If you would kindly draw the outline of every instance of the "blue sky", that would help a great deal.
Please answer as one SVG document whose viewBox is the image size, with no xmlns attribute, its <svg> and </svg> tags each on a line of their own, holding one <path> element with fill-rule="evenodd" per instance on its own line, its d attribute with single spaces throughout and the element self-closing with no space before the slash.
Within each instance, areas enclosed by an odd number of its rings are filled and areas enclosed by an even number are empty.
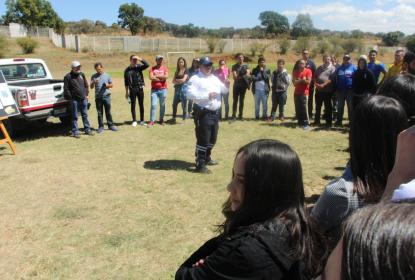
<svg viewBox="0 0 415 280">
<path fill-rule="evenodd" d="M 200 1 L 194 0 L 168 1 L 146 0 L 137 1 L 115 0 L 110 1 L 96 0 L 73 0 L 69 1 L 51 0 L 52 5 L 59 15 L 66 21 L 73 21 L 82 19 L 101 20 L 109 24 L 117 22 L 118 10 L 120 4 L 134 2 L 143 8 L 147 16 L 162 18 L 168 22 L 180 24 L 192 23 L 199 26 L 214 28 L 225 26 L 244 27 L 252 27 L 259 24 L 258 16 L 261 11 L 270 10 L 287 15 L 291 24 L 297 14 L 307 12 L 311 15 L 315 26 L 322 29 L 343 30 L 361 29 L 365 31 L 382 32 L 400 30 L 408 34 L 415 34 L 415 0 L 361 0 L 325 1 L 305 0 L 299 1 L 265 0 L 252 1 L 242 0 L 236 1 L 232 0 L 222 1 L 218 0 Z M 5 13 L 5 4 L 0 5 L 0 15 Z"/>
</svg>

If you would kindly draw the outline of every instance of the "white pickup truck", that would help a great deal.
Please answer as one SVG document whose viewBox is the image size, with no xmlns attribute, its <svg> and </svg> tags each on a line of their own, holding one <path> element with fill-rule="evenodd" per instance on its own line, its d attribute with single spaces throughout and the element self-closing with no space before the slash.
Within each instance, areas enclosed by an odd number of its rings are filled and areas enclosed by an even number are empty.
<svg viewBox="0 0 415 280">
<path fill-rule="evenodd" d="M 25 121 L 46 121 L 49 116 L 59 117 L 62 123 L 67 124 L 70 120 L 70 115 L 69 102 L 63 98 L 63 80 L 54 80 L 45 62 L 41 59 L 23 58 L 15 58 L 13 59 L 0 59 L 0 68 L 4 76 L 20 110 L 21 114 L 10 118 L 7 123 L 8 130 L 12 133 L 16 130 L 21 123 Z"/>
</svg>

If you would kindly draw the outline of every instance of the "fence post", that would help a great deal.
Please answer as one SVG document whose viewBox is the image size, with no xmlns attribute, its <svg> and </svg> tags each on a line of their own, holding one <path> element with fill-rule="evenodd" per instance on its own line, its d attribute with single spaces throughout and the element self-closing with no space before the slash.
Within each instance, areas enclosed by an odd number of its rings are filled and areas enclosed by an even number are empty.
<svg viewBox="0 0 415 280">
<path fill-rule="evenodd" d="M 76 52 L 79 52 L 77 53 L 81 52 L 80 39 L 79 35 L 75 35 L 75 46 Z"/>
</svg>

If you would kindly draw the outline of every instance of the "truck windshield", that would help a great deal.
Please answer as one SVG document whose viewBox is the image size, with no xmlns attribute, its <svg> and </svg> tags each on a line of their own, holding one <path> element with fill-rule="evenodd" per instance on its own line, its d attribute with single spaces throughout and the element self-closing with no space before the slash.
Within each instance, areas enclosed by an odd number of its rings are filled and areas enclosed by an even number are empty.
<svg viewBox="0 0 415 280">
<path fill-rule="evenodd" d="M 0 67 L 0 71 L 2 71 L 4 76 L 8 82 L 9 81 L 22 80 L 28 79 L 45 78 L 46 76 L 46 72 L 42 64 L 40 63 L 28 63 L 24 64 L 20 64 L 2 65 Z"/>
</svg>

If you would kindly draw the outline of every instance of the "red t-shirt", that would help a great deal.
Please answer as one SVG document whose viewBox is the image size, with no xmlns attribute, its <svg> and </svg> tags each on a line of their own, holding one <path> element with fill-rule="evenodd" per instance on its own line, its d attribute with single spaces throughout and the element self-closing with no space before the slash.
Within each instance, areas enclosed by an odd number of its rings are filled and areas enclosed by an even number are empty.
<svg viewBox="0 0 415 280">
<path fill-rule="evenodd" d="M 160 74 L 165 75 L 169 74 L 167 68 L 163 65 L 158 68 L 156 67 L 158 66 L 154 66 L 150 69 L 150 73 L 151 73 L 154 75 Z M 151 88 L 154 89 L 166 89 L 167 87 L 167 79 L 163 81 L 152 81 L 151 84 Z"/>
<path fill-rule="evenodd" d="M 303 79 L 307 78 L 311 81 L 312 76 L 312 72 L 310 69 L 306 68 L 302 71 L 294 71 L 293 74 L 293 78 L 294 80 L 299 79 Z M 297 84 L 295 87 L 294 95 L 304 95 L 308 96 L 309 94 L 309 84 Z"/>
</svg>

